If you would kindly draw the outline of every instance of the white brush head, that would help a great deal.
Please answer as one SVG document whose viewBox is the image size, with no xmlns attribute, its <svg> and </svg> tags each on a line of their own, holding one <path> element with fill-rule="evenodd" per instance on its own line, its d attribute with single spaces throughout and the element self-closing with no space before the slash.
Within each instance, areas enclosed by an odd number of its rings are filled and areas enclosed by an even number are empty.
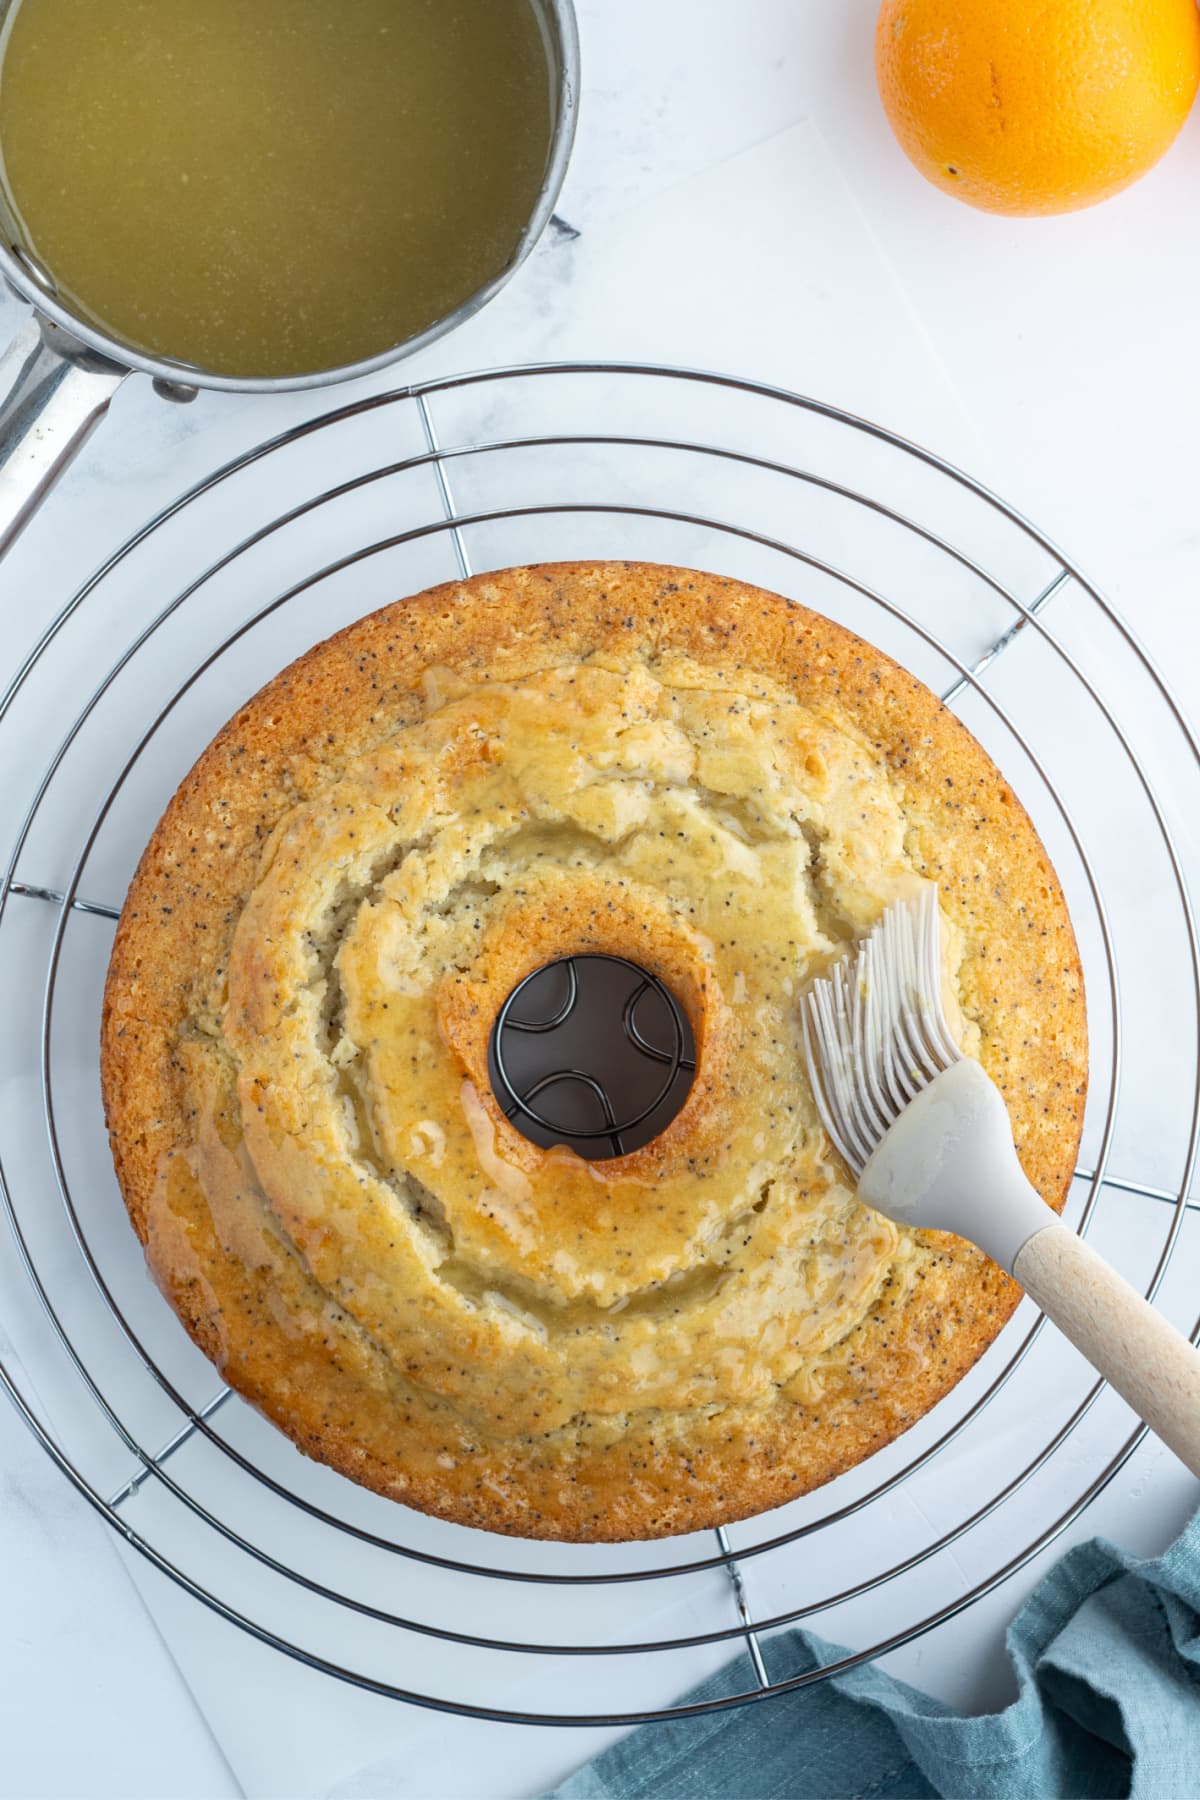
<svg viewBox="0 0 1200 1800">
<path fill-rule="evenodd" d="M 913 1100 L 938 1076 L 963 1057 L 944 1016 L 941 997 L 940 925 L 936 885 L 926 884 L 917 899 L 894 902 L 871 933 L 824 978 L 814 981 L 802 1003 L 802 1024 L 809 1077 L 823 1126 L 857 1180 L 882 1138 Z"/>
</svg>

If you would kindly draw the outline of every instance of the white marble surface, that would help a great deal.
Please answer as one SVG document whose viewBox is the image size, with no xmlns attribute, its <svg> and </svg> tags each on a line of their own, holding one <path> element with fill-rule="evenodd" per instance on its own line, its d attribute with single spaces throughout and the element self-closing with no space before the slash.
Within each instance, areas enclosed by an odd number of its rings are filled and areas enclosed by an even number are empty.
<svg viewBox="0 0 1200 1800">
<path fill-rule="evenodd" d="M 1200 115 L 1164 166 L 1130 195 L 1075 219 L 1025 223 L 982 218 L 926 189 L 897 152 L 879 112 L 871 72 L 872 0 L 584 0 L 582 18 L 585 77 L 579 146 L 560 209 L 584 234 L 574 245 L 547 246 L 489 312 L 426 361 L 440 370 L 541 356 L 623 356 L 705 364 L 792 385 L 876 418 L 965 464 L 1049 529 L 1111 592 L 1187 698 L 1195 695 L 1200 653 L 1195 594 L 1200 555 L 1195 472 L 1200 343 L 1194 328 L 1200 237 L 1190 227 L 1200 175 Z M 453 1721 L 358 1695 L 282 1663 L 138 1568 L 169 1653 L 109 1539 L 7 1407 L 0 1404 L 0 1712 L 5 1738 L 0 1795 L 168 1796 L 323 1792 L 510 1795 L 534 1792 L 590 1751 L 592 1736 Z M 36 635 L 54 600 L 130 527 L 185 482 L 313 405 L 207 399 L 175 412 L 133 384 L 120 395 L 111 421 L 0 575 L 12 636 L 6 657 Z M 1002 1625 L 1037 1572 L 1033 1568 L 894 1659 L 904 1674 L 965 1703 L 998 1704 L 1004 1696 Z M 1144 1447 L 1063 1541 L 1099 1530 L 1138 1550 L 1160 1548 L 1195 1501 L 1195 1487 L 1163 1452 Z M 980 1478 L 963 1456 L 945 1488 L 914 1486 L 904 1504 L 935 1520 Z M 1191 1218 L 1166 1298 L 1184 1316 L 1200 1250 Z M 1140 1219 L 1133 1203 L 1100 1222 L 1132 1258 Z M 1144 1135 L 1127 1130 L 1121 1150 L 1140 1164 L 1156 1150 L 1149 1092 Z M 771 1608 L 770 1578 L 756 1571 L 755 1604 Z M 940 1579 L 968 1581 L 969 1553 Z M 1002 1532 L 970 1555 L 1002 1547 Z M 1006 1448 L 999 1414 L 995 1457 Z"/>
</svg>

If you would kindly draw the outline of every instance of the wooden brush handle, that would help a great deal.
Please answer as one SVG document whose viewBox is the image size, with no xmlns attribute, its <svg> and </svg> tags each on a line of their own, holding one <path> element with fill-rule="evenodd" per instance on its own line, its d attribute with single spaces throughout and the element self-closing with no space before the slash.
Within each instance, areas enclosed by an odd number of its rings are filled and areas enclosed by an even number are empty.
<svg viewBox="0 0 1200 1800">
<path fill-rule="evenodd" d="M 1193 1473 L 1200 1477 L 1200 1352 L 1082 1239 L 1056 1221 L 1027 1239 L 1012 1263 L 1014 1277 L 1045 1313 Z"/>
<path fill-rule="evenodd" d="M 1003 1097 L 978 1063 L 964 1058 L 931 1080 L 888 1129 L 865 1166 L 858 1184 L 859 1198 L 899 1224 L 958 1233 L 1011 1273 L 1057 1326 L 1194 1473 L 1200 1477 L 1200 1354 L 1113 1269 L 1060 1221 L 1031 1186 L 1019 1162 Z"/>
</svg>

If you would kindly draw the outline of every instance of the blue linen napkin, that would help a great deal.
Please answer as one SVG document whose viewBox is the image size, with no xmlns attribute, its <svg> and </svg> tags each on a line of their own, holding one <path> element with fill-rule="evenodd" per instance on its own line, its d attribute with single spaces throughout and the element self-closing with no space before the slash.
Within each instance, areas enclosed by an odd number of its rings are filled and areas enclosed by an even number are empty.
<svg viewBox="0 0 1200 1800">
<path fill-rule="evenodd" d="M 1164 1556 L 1139 1561 L 1099 1538 L 1073 1548 L 1046 1576 L 1010 1625 L 1006 1638 L 1018 1680 L 1018 1698 L 999 1714 L 968 1718 L 869 1664 L 799 1691 L 734 1710 L 641 1728 L 554 1789 L 553 1800 L 896 1800 L 932 1796 L 987 1800 L 1195 1800 L 1200 1794 L 1200 1513 Z M 829 1663 L 846 1652 L 803 1630 L 768 1641 L 772 1664 L 793 1674 Z M 687 1696 L 700 1701 L 755 1682 L 744 1655 Z"/>
</svg>

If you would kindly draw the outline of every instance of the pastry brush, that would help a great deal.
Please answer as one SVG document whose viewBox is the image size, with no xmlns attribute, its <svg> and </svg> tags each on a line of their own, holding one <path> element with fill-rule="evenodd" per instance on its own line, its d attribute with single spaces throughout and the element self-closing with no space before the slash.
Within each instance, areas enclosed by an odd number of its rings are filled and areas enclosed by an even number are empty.
<svg viewBox="0 0 1200 1800">
<path fill-rule="evenodd" d="M 1200 1475 L 1200 1352 L 1059 1218 L 1026 1178 L 1017 1155 L 1003 1096 L 978 1062 L 962 1053 L 946 1021 L 941 996 L 940 922 L 936 887 L 927 883 L 918 900 L 893 903 L 874 930 L 803 997 L 802 1024 L 809 1076 L 824 1129 L 857 1183 L 858 1198 L 901 1226 L 952 1232 L 977 1246 L 1015 1278 L 1048 1317 L 1195 1474 Z"/>
</svg>

